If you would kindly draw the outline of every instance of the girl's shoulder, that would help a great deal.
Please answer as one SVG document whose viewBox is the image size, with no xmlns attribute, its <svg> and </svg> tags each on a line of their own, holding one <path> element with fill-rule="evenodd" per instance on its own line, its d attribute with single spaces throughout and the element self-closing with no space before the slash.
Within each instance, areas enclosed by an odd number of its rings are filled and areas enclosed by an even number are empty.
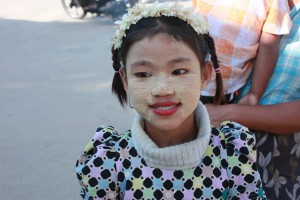
<svg viewBox="0 0 300 200">
<path fill-rule="evenodd" d="M 98 127 L 95 134 L 90 142 L 91 144 L 92 142 L 93 146 L 97 146 L 101 145 L 103 146 L 112 147 L 116 145 L 118 143 L 125 139 L 125 140 L 131 137 L 131 130 L 129 130 L 123 133 L 119 133 L 113 126 L 101 126 L 99 127 Z"/>
<path fill-rule="evenodd" d="M 247 157 L 250 161 L 255 162 L 255 157 L 256 153 L 255 148 L 256 141 L 254 133 L 253 133 L 246 127 L 238 123 L 230 121 L 226 121 L 222 123 L 218 129 L 214 127 L 212 129 L 212 143 L 217 140 L 221 142 L 218 143 L 223 147 L 220 148 L 223 148 L 227 150 L 227 156 L 233 156 L 238 154 L 241 155 L 241 154 Z"/>
<path fill-rule="evenodd" d="M 81 194 L 84 198 L 92 196 L 93 197 L 99 195 L 101 196 L 103 194 L 98 194 L 94 187 L 98 185 L 100 187 L 98 192 L 104 190 L 106 185 L 112 187 L 111 190 L 113 190 L 111 183 L 117 179 L 116 172 L 116 162 L 120 157 L 120 149 L 127 148 L 131 143 L 131 131 L 129 130 L 122 134 L 118 133 L 114 127 L 110 126 L 102 126 L 97 129 L 95 134 L 88 144 L 85 147 L 79 156 L 76 163 L 76 173 L 80 183 L 82 187 Z M 102 184 L 99 185 L 100 179 Z"/>
<path fill-rule="evenodd" d="M 85 147 L 79 156 L 76 163 L 76 173 L 82 173 L 85 166 L 98 166 L 97 162 L 103 163 L 103 160 L 117 160 L 120 155 L 120 148 L 126 148 L 130 142 L 127 141 L 131 140 L 131 131 L 129 130 L 124 133 L 119 133 L 114 127 L 110 126 L 101 126 L 97 128 L 97 129 L 95 134 Z"/>
<path fill-rule="evenodd" d="M 253 133 L 249 131 L 246 127 L 234 122 L 227 121 L 222 123 L 218 129 L 213 126 L 212 131 L 208 154 L 209 159 L 204 160 L 203 164 L 209 166 L 213 163 L 224 168 L 227 172 L 225 176 L 230 182 L 230 189 L 228 195 L 229 199 L 240 199 L 241 195 L 248 199 L 265 199 L 261 180 L 259 173 L 257 169 L 256 157 L 255 142 L 255 137 Z"/>
<path fill-rule="evenodd" d="M 240 138 L 241 140 L 245 140 L 250 137 L 250 138 L 254 138 L 254 133 L 253 133 L 246 127 L 236 122 L 230 121 L 226 121 L 220 124 L 219 131 L 223 133 L 227 139 L 231 140 L 235 138 Z"/>
<path fill-rule="evenodd" d="M 89 156 L 90 155 L 94 155 L 100 152 L 107 152 L 109 151 L 117 153 L 121 143 L 121 146 L 124 142 L 122 141 L 127 141 L 131 139 L 131 131 L 129 130 L 124 133 L 119 133 L 114 127 L 110 126 L 101 126 L 99 127 L 98 127 L 95 134 L 86 146 L 80 155 L 78 160 L 84 163 Z M 101 153 L 102 157 L 103 156 L 105 154 Z"/>
<path fill-rule="evenodd" d="M 213 126 L 212 127 L 212 135 L 216 136 L 216 135 L 225 140 L 228 142 L 229 142 L 235 139 L 246 140 L 250 139 L 251 138 L 255 139 L 255 135 L 246 127 L 236 122 L 230 121 L 224 121 L 218 128 Z"/>
</svg>

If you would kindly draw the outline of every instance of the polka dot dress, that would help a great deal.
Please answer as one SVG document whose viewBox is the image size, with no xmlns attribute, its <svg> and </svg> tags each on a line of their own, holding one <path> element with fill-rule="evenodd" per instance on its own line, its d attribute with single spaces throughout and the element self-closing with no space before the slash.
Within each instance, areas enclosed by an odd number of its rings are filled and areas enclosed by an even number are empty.
<svg viewBox="0 0 300 200">
<path fill-rule="evenodd" d="M 162 169 L 149 166 L 145 160 L 140 156 L 134 144 L 131 130 L 119 135 L 113 127 L 100 127 L 93 138 L 80 156 L 76 164 L 76 168 L 77 176 L 82 187 L 81 194 L 83 198 L 87 200 L 96 199 L 265 199 L 259 174 L 258 173 L 256 163 L 256 152 L 254 148 L 255 140 L 253 134 L 247 131 L 245 127 L 233 122 L 227 122 L 222 124 L 220 130 L 212 128 L 208 145 L 198 165 L 193 167 L 178 170 Z"/>
</svg>

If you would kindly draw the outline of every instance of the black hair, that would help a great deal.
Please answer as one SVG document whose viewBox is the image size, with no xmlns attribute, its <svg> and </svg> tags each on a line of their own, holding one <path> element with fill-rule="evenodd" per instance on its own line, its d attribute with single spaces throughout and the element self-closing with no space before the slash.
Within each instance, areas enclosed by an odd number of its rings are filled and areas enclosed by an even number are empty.
<svg viewBox="0 0 300 200">
<path fill-rule="evenodd" d="M 219 64 L 216 53 L 215 46 L 213 38 L 208 34 L 198 34 L 187 22 L 175 17 L 162 16 L 160 17 L 152 17 L 144 18 L 140 20 L 135 24 L 131 25 L 129 29 L 127 29 L 125 33 L 127 36 L 122 38 L 122 44 L 120 48 L 114 50 L 114 45 L 112 48 L 112 53 L 113 67 L 115 71 L 119 71 L 122 65 L 126 68 L 126 60 L 128 52 L 131 46 L 135 43 L 145 38 L 149 37 L 153 37 L 160 33 L 164 33 L 173 37 L 175 40 L 183 42 L 189 46 L 193 51 L 196 55 L 199 60 L 201 66 L 204 66 L 206 57 L 210 54 L 211 56 L 211 61 L 213 65 L 214 69 L 219 68 Z M 119 73 L 115 73 L 112 84 L 112 92 L 116 94 L 119 100 L 120 104 L 124 107 L 127 102 L 127 94 L 124 88 L 124 86 Z M 220 73 L 216 73 L 216 84 L 217 88 L 214 100 L 214 104 L 218 104 L 222 103 L 223 99 L 223 89 L 222 78 Z"/>
</svg>

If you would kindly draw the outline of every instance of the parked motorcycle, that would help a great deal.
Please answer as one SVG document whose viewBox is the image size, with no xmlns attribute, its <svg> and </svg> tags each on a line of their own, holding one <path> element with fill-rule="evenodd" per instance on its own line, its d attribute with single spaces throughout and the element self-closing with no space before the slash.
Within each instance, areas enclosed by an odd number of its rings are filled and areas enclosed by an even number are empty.
<svg viewBox="0 0 300 200">
<path fill-rule="evenodd" d="M 126 13 L 127 9 L 131 7 L 136 3 L 135 0 L 62 0 L 63 7 L 66 13 L 71 17 L 76 19 L 80 19 L 84 18 L 87 13 L 90 13 L 95 14 L 98 16 L 105 16 L 112 17 L 114 21 L 119 19 Z"/>
</svg>

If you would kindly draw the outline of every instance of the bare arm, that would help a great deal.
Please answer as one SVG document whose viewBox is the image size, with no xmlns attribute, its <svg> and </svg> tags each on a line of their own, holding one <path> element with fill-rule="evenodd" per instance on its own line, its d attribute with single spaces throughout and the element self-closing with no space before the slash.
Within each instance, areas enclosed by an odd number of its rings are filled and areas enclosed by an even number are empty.
<svg viewBox="0 0 300 200">
<path fill-rule="evenodd" d="M 209 114 L 212 125 L 218 126 L 224 121 L 234 121 L 246 126 L 250 129 L 260 131 L 264 131 L 273 133 L 278 134 L 285 134 L 292 133 L 300 131 L 300 99 L 299 101 L 278 104 L 270 105 L 252 105 L 230 104 L 221 106 L 217 106 L 210 104 L 206 104 Z"/>
<path fill-rule="evenodd" d="M 275 35 L 263 32 L 260 39 L 260 43 L 258 49 L 258 51 L 253 71 L 253 79 L 250 91 L 249 92 L 246 96 L 241 99 L 239 103 L 246 104 L 254 105 L 258 104 L 260 98 L 263 94 L 267 85 L 268 81 L 272 74 L 277 60 L 279 47 L 280 37 L 279 35 Z"/>
</svg>

